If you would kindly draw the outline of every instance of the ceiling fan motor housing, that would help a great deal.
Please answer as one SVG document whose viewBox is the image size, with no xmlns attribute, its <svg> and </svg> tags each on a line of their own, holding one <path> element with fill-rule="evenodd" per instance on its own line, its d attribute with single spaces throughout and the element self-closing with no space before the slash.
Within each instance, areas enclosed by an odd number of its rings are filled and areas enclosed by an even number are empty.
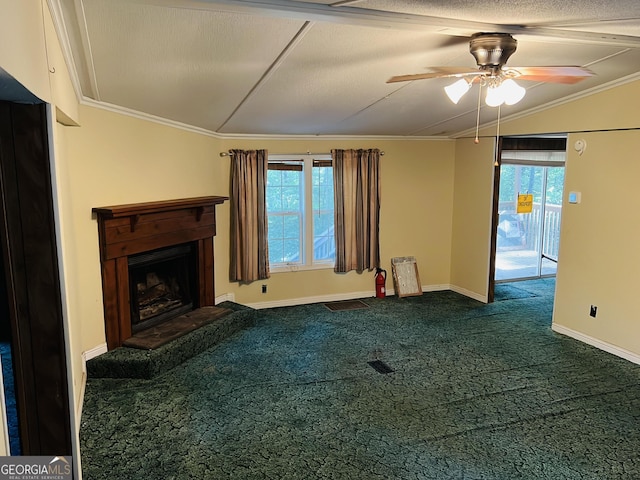
<svg viewBox="0 0 640 480">
<path fill-rule="evenodd" d="M 470 52 L 476 60 L 478 66 L 483 70 L 490 70 L 495 73 L 502 68 L 512 54 L 516 51 L 518 41 L 509 34 L 503 33 L 478 33 L 473 35 L 470 41 Z"/>
</svg>

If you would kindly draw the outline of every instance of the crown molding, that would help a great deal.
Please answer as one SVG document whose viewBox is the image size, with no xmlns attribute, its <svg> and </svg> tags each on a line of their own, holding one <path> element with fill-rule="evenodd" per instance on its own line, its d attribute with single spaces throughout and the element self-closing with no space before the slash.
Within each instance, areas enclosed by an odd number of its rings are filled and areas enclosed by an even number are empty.
<svg viewBox="0 0 640 480">
<path fill-rule="evenodd" d="M 203 135 L 215 138 L 221 140 L 257 140 L 261 139 L 268 140 L 330 140 L 341 141 L 371 139 L 379 140 L 402 141 L 452 141 L 453 139 L 449 137 L 423 136 L 379 135 L 287 135 L 255 134 L 222 134 L 198 127 L 153 115 L 84 97 L 80 103 L 83 105 L 101 109 L 143 120 Z"/>
<path fill-rule="evenodd" d="M 191 132 L 219 139 L 223 139 L 223 137 L 216 133 L 209 130 L 160 117 L 135 110 L 119 106 L 105 102 L 98 101 L 85 97 L 80 101 L 81 105 L 88 106 L 135 118 Z"/>
</svg>

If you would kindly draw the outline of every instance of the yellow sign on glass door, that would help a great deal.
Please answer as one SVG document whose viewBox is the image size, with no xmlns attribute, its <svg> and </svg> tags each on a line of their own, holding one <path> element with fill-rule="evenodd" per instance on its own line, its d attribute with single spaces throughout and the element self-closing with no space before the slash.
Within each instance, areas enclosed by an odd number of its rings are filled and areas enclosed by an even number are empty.
<svg viewBox="0 0 640 480">
<path fill-rule="evenodd" d="M 531 213 L 533 204 L 533 194 L 518 194 L 517 213 Z"/>
</svg>

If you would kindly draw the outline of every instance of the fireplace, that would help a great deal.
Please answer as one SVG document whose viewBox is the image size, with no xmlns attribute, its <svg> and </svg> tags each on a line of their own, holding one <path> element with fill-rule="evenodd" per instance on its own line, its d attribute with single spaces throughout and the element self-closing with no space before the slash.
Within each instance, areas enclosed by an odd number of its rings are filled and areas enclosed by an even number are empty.
<svg viewBox="0 0 640 480">
<path fill-rule="evenodd" d="M 216 232 L 215 207 L 225 201 L 228 197 L 198 197 L 194 198 L 94 208 L 98 222 L 102 276 L 106 339 L 109 350 L 120 346 L 134 334 L 197 308 L 215 305 L 213 241 Z"/>
<path fill-rule="evenodd" d="M 195 285 L 195 267 L 192 244 L 188 243 L 130 256 L 128 258 L 132 333 L 138 332 L 190 311 L 198 307 L 193 294 Z"/>
</svg>

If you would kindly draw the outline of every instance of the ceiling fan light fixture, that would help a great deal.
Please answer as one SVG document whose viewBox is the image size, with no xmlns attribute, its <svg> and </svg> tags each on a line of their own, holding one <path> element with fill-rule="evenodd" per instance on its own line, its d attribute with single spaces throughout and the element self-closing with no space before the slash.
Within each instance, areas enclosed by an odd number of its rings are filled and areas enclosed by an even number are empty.
<svg viewBox="0 0 640 480">
<path fill-rule="evenodd" d="M 467 93 L 471 86 L 471 83 L 464 79 L 460 79 L 452 84 L 444 88 L 445 91 L 450 100 L 456 105 L 462 97 Z"/>
<path fill-rule="evenodd" d="M 518 84 L 512 79 L 506 79 L 502 84 L 500 88 L 502 89 L 503 93 L 504 102 L 508 105 L 513 105 L 519 102 L 524 97 L 526 93 L 526 89 Z"/>
<path fill-rule="evenodd" d="M 486 104 L 491 107 L 496 107 L 501 105 L 505 102 L 504 93 L 500 84 L 495 86 L 488 86 L 485 101 Z"/>
<path fill-rule="evenodd" d="M 513 105 L 519 102 L 524 96 L 526 92 L 525 88 L 520 86 L 511 79 L 508 79 L 501 82 L 496 85 L 492 85 L 487 88 L 487 93 L 485 101 L 488 106 L 495 107 L 502 105 L 504 103 L 508 105 Z"/>
</svg>

